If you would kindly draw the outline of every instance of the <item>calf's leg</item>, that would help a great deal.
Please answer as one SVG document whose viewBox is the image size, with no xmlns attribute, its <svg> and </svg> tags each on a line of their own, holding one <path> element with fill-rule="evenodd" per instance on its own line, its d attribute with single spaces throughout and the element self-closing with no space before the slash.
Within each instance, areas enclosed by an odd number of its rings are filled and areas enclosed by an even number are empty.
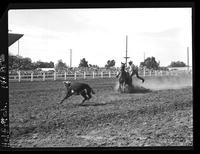
<svg viewBox="0 0 200 154">
<path fill-rule="evenodd" d="M 91 92 L 87 92 L 88 98 L 88 100 L 92 98 Z"/>
<path fill-rule="evenodd" d="M 72 95 L 73 94 L 68 94 L 70 93 L 66 94 L 66 96 L 61 100 L 60 104 L 64 102 L 63 101 Z"/>
<path fill-rule="evenodd" d="M 61 101 L 60 104 L 62 104 L 64 100 L 68 98 L 69 96 L 66 95 Z"/>
<path fill-rule="evenodd" d="M 83 98 L 84 96 L 84 100 L 81 102 L 83 103 L 88 99 L 87 95 L 85 91 L 83 91 L 80 93 Z"/>
</svg>

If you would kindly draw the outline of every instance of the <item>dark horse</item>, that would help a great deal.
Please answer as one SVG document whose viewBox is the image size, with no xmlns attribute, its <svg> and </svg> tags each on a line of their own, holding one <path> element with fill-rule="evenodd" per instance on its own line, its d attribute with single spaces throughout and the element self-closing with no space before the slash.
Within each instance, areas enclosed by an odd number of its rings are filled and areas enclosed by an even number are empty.
<svg viewBox="0 0 200 154">
<path fill-rule="evenodd" d="M 91 87 L 87 84 L 85 83 L 75 82 L 71 83 L 70 81 L 65 81 L 63 82 L 66 88 L 66 96 L 62 99 L 60 103 L 62 103 L 64 100 L 73 95 L 80 95 L 85 99 L 82 102 L 82 103 L 91 98 L 92 98 L 91 92 L 92 94 L 96 94 L 95 93 Z"/>
<path fill-rule="evenodd" d="M 122 63 L 121 61 L 121 67 L 120 71 L 117 75 L 116 77 L 118 78 L 119 76 L 119 90 L 120 92 L 122 88 L 122 92 L 125 92 L 125 87 L 126 85 L 131 86 L 132 86 L 132 78 L 129 74 L 129 73 L 125 71 L 125 63 Z"/>
</svg>

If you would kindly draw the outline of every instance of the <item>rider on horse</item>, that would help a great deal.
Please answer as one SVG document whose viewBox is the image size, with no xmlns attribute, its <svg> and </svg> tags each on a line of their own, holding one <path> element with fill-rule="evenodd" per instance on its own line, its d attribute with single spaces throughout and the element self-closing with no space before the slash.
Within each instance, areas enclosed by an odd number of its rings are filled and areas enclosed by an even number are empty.
<svg viewBox="0 0 200 154">
<path fill-rule="evenodd" d="M 121 61 L 121 65 L 120 72 L 117 73 L 116 78 L 117 78 L 122 75 L 122 72 L 126 72 L 124 73 L 129 75 L 127 71 L 125 69 L 126 66 L 124 62 L 123 64 Z"/>
<path fill-rule="evenodd" d="M 121 65 L 120 72 L 117 72 L 119 73 L 115 76 L 118 78 L 119 76 L 120 83 L 126 82 L 125 83 L 125 84 L 129 84 L 127 85 L 132 86 L 132 77 L 130 75 L 128 71 L 126 71 L 126 64 L 121 62 Z"/>
</svg>

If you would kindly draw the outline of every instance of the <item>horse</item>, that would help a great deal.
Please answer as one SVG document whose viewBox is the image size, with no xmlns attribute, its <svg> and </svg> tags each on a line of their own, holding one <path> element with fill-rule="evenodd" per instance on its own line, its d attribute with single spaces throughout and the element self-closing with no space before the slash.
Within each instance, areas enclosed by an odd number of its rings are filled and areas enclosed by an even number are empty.
<svg viewBox="0 0 200 154">
<path fill-rule="evenodd" d="M 82 102 L 83 103 L 87 100 L 91 99 L 92 97 L 91 93 L 94 94 L 95 94 L 95 93 L 91 87 L 87 84 L 86 83 L 74 82 L 73 83 L 69 81 L 63 81 L 64 84 L 66 88 L 66 96 L 61 100 L 60 104 L 63 103 L 64 100 L 73 95 L 80 95 L 85 98 L 84 99 Z"/>
<path fill-rule="evenodd" d="M 122 88 L 122 92 L 125 92 L 125 87 L 126 85 L 131 86 L 132 86 L 132 78 L 129 74 L 129 73 L 125 71 L 125 63 L 122 63 L 121 61 L 121 67 L 120 72 L 116 77 L 118 78 L 119 76 L 119 90 L 120 92 Z"/>
</svg>

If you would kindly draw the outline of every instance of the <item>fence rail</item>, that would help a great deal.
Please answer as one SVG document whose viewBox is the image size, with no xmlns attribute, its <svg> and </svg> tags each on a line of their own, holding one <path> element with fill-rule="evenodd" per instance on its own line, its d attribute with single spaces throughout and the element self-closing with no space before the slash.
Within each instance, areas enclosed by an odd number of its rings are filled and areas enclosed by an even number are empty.
<svg viewBox="0 0 200 154">
<path fill-rule="evenodd" d="M 115 78 L 118 73 L 117 71 L 115 72 L 107 71 L 109 72 L 87 72 L 79 73 L 81 72 L 76 72 L 73 74 L 68 74 L 67 72 L 61 73 L 59 73 L 55 72 L 50 74 L 50 73 L 45 72 L 38 74 L 31 73 L 27 74 L 24 74 L 19 71 L 18 74 L 13 75 L 9 75 L 9 81 L 19 81 L 17 82 L 24 81 L 37 81 L 56 80 L 69 80 L 86 79 L 105 78 Z M 141 71 L 139 72 L 139 76 L 171 76 L 185 74 L 190 74 L 193 72 L 189 71 L 157 71 L 153 70 L 155 71 Z"/>
</svg>

